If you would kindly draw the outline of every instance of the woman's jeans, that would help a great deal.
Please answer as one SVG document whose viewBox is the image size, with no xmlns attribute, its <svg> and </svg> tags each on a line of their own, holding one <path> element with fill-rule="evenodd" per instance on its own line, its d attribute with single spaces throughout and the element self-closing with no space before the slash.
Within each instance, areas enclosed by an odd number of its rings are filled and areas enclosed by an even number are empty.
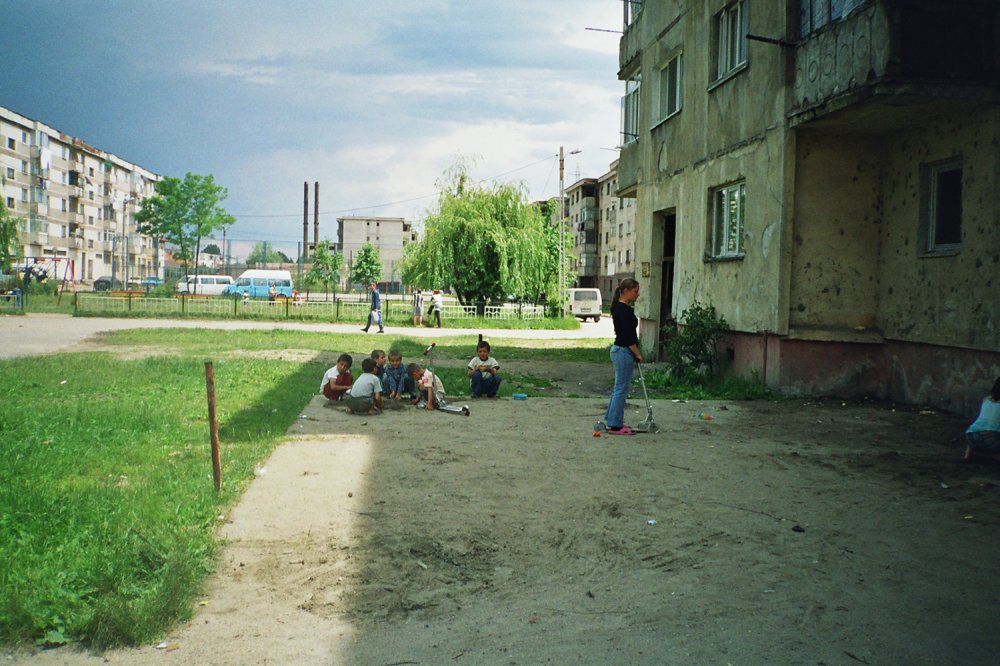
<svg viewBox="0 0 1000 666">
<path fill-rule="evenodd" d="M 615 371 L 615 381 L 610 400 L 605 417 L 605 425 L 609 428 L 618 428 L 623 425 L 624 417 L 624 407 L 631 383 L 634 369 L 635 358 L 630 349 L 626 347 L 612 345 L 610 349 L 610 355 Z"/>
</svg>

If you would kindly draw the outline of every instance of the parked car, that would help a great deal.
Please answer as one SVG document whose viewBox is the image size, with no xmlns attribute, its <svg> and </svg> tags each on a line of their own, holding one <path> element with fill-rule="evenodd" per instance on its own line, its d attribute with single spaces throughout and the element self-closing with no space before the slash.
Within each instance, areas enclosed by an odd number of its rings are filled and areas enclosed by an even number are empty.
<svg viewBox="0 0 1000 666">
<path fill-rule="evenodd" d="M 108 291 L 114 289 L 122 289 L 122 282 L 109 276 L 103 276 L 96 279 L 93 284 L 94 291 Z"/>
<path fill-rule="evenodd" d="M 591 317 L 594 322 L 598 322 L 602 313 L 602 298 L 600 290 L 593 288 L 573 288 L 569 290 L 569 312 L 582 321 L 586 321 L 587 317 Z"/>
<path fill-rule="evenodd" d="M 159 277 L 155 276 L 148 276 L 142 279 L 142 286 L 152 288 L 162 285 L 163 281 Z"/>
<path fill-rule="evenodd" d="M 223 294 L 225 289 L 233 284 L 233 277 L 226 275 L 188 275 L 177 282 L 177 293 L 182 294 L 192 294 L 218 296 Z"/>
<path fill-rule="evenodd" d="M 224 294 L 230 296 L 240 296 L 246 291 L 250 298 L 268 298 L 272 285 L 275 289 L 276 295 L 286 298 L 293 298 L 293 285 L 291 273 L 287 270 L 273 270 L 251 269 L 243 272 L 232 285 L 226 288 Z"/>
</svg>

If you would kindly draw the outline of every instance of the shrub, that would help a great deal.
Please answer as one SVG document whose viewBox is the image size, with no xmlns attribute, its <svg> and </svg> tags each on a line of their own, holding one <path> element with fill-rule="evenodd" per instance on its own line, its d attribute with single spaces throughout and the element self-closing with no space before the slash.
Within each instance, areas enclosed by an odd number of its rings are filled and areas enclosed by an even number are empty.
<svg viewBox="0 0 1000 666">
<path fill-rule="evenodd" d="M 666 352 L 667 362 L 672 374 L 678 381 L 689 382 L 703 380 L 714 376 L 717 344 L 724 333 L 731 330 L 725 319 L 717 315 L 714 306 L 709 305 L 705 306 L 696 301 L 681 314 L 681 327 L 674 323 L 664 327 L 664 337 L 666 341 Z"/>
</svg>

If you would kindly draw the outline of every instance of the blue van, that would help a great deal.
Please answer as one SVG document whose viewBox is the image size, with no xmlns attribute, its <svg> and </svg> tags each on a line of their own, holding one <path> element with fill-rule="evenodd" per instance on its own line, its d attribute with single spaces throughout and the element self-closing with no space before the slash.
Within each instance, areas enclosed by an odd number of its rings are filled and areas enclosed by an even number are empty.
<svg viewBox="0 0 1000 666">
<path fill-rule="evenodd" d="M 290 271 L 284 270 L 274 270 L 252 269 L 243 272 L 232 285 L 226 287 L 224 294 L 230 296 L 242 296 L 246 291 L 252 299 L 268 298 L 271 286 L 274 285 L 277 295 L 286 298 L 291 298 L 293 294 L 293 285 Z"/>
</svg>

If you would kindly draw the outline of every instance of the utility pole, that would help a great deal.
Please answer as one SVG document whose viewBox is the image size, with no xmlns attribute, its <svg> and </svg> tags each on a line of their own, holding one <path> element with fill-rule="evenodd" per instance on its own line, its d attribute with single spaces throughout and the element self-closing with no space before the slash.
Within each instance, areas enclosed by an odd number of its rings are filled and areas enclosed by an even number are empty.
<svg viewBox="0 0 1000 666">
<path fill-rule="evenodd" d="M 564 231 L 564 148 L 560 145 L 559 152 L 559 208 L 558 225 L 559 263 L 557 299 L 562 310 L 564 300 L 563 293 L 565 284 Z"/>
<path fill-rule="evenodd" d="M 314 248 L 318 246 L 320 241 L 319 238 L 319 183 L 318 181 L 314 183 Z"/>
<path fill-rule="evenodd" d="M 303 203 L 304 207 L 303 212 L 303 250 L 302 254 L 303 262 L 304 263 L 308 256 L 308 205 L 309 189 L 307 180 L 304 184 L 304 198 Z"/>
</svg>

